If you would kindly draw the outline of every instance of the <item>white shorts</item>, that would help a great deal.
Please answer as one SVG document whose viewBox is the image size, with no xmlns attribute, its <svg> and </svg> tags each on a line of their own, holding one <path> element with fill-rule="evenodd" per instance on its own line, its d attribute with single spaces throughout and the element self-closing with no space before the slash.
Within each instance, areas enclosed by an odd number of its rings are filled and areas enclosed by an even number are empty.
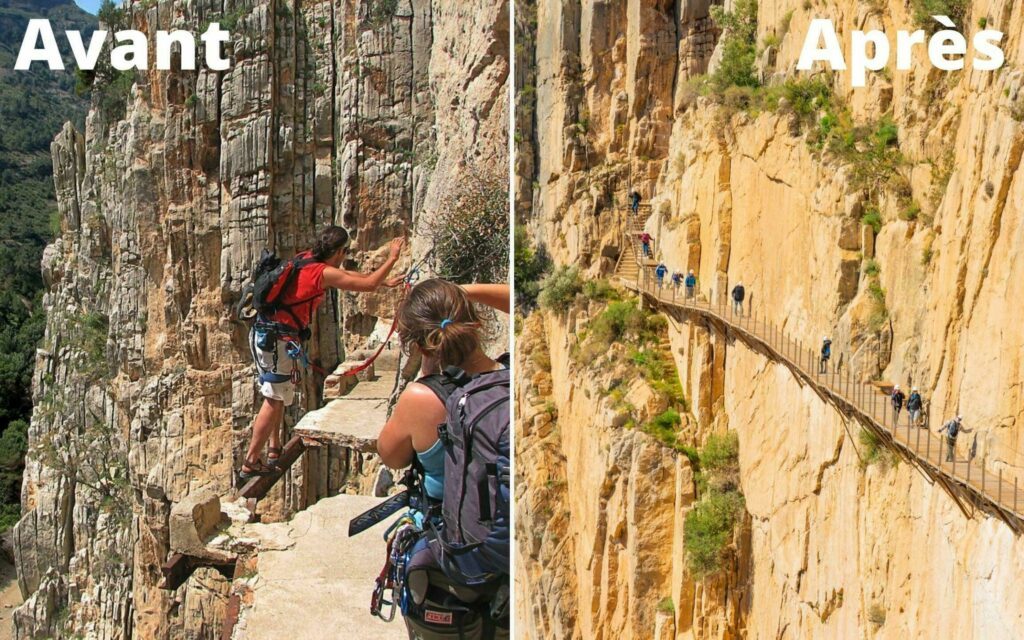
<svg viewBox="0 0 1024 640">
<path fill-rule="evenodd" d="M 275 340 L 276 349 L 272 351 L 266 351 L 260 348 L 259 344 L 263 337 L 263 332 L 258 332 L 254 327 L 250 332 L 249 338 L 251 351 L 257 371 L 257 379 L 261 394 L 266 398 L 282 401 L 286 406 L 290 406 L 294 401 L 295 395 L 295 386 L 291 379 L 296 362 L 287 354 L 287 341 Z M 265 380 L 270 377 L 288 378 L 285 380 L 277 381 Z"/>
</svg>

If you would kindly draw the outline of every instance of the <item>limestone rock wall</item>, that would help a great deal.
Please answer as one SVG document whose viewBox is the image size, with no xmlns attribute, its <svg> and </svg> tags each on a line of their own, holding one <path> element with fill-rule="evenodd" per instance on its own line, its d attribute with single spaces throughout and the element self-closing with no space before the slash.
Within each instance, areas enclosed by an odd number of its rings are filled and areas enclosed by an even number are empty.
<svg viewBox="0 0 1024 640">
<path fill-rule="evenodd" d="M 1024 464 L 1018 392 L 1023 373 L 1016 356 L 1024 338 L 1004 301 L 1018 298 L 1022 214 L 1020 71 L 1024 10 L 1008 1 L 970 3 L 963 30 L 971 37 L 981 21 L 1003 32 L 1008 65 L 998 73 L 934 71 L 919 50 L 913 71 L 871 74 L 867 88 L 852 91 L 848 74 L 819 75 L 858 125 L 874 126 L 887 115 L 897 128 L 898 185 L 858 185 L 851 163 L 808 144 L 808 127 L 784 109 L 726 109 L 694 88 L 699 74 L 715 69 L 720 33 L 707 19 L 709 2 L 633 0 L 621 2 L 538 2 L 536 146 L 539 150 L 531 231 L 558 262 L 580 264 L 588 275 L 610 275 L 619 254 L 626 196 L 635 187 L 654 208 L 646 227 L 655 238 L 655 252 L 671 269 L 695 269 L 701 294 L 715 298 L 742 280 L 756 309 L 811 346 L 829 334 L 838 357 L 863 375 L 921 387 L 933 429 L 958 412 L 974 430 L 969 439 L 990 468 L 1016 478 Z M 936 619 L 963 636 L 1019 635 L 1020 595 L 1008 577 L 1021 562 L 1020 544 L 1002 524 L 984 517 L 964 518 L 946 496 L 905 465 L 886 471 L 856 464 L 857 429 L 762 357 L 687 322 L 672 325 L 677 365 L 701 426 L 730 427 L 739 431 L 743 487 L 753 519 L 751 599 L 746 633 L 752 636 L 845 637 L 880 629 L 886 637 L 927 633 Z M 844 40 L 853 29 L 881 28 L 890 33 L 913 27 L 909 3 L 760 1 L 758 7 L 759 71 L 768 84 L 794 80 L 796 59 L 811 18 L 831 17 Z M 940 584 L 976 604 L 972 611 L 933 608 Z M 552 395 L 562 432 L 587 413 Z M 531 595 L 534 611 L 569 597 L 568 587 L 556 596 Z M 861 222 L 869 209 L 878 209 L 880 232 Z M 879 290 L 885 299 L 883 322 L 872 322 Z M 580 584 L 593 579 L 593 567 L 583 567 L 573 577 Z M 549 340 L 565 327 L 535 327 Z M 921 211 L 908 216 L 906 202 L 916 202 Z M 576 505 L 585 498 L 571 493 L 565 503 Z M 538 623 L 535 637 L 553 637 Z"/>
<path fill-rule="evenodd" d="M 694 471 L 688 459 L 639 429 L 625 429 L 604 389 L 619 372 L 593 371 L 570 356 L 578 333 L 591 314 L 578 306 L 566 317 L 537 313 L 530 316 L 517 344 L 519 367 L 517 374 L 517 554 L 516 558 L 517 630 L 524 638 L 738 638 L 745 626 L 750 534 L 742 526 L 724 563 L 730 569 L 703 582 L 696 582 L 686 567 L 683 545 L 683 519 L 695 499 Z"/>
<path fill-rule="evenodd" d="M 258 402 L 244 327 L 230 321 L 229 311 L 262 247 L 287 255 L 309 246 L 321 226 L 334 222 L 354 232 L 352 267 L 368 269 L 383 259 L 385 243 L 397 234 L 409 235 L 470 164 L 507 167 L 508 3 L 354 0 L 296 3 L 279 0 L 223 3 L 202 0 L 129 3 L 130 23 L 153 39 L 158 28 L 199 31 L 218 20 L 231 31 L 229 71 L 139 72 L 125 101 L 107 86 L 97 86 L 84 133 L 67 126 L 52 144 L 62 234 L 44 255 L 48 317 L 45 341 L 38 354 L 22 520 L 14 531 L 19 580 L 27 601 L 15 614 L 17 637 L 194 638 L 218 636 L 228 584 L 215 573 L 200 573 L 175 593 L 159 590 L 160 566 L 167 556 L 170 505 L 198 489 L 228 496 Z M 398 293 L 333 297 L 320 310 L 308 354 L 328 371 L 390 318 Z M 332 447 L 306 456 L 259 506 L 265 519 L 279 519 L 342 486 L 368 462 L 358 452 Z M 319 380 L 308 375 L 286 425 L 319 404 Z M 413 240 L 412 253 L 420 256 L 427 249 Z"/>
</svg>

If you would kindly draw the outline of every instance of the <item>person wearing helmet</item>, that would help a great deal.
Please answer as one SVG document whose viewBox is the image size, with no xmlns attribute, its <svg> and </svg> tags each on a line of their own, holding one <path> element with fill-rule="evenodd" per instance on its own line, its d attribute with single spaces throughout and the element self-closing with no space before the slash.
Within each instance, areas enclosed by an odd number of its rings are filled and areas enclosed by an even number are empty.
<svg viewBox="0 0 1024 640">
<path fill-rule="evenodd" d="M 819 369 L 819 374 L 823 374 L 827 373 L 828 363 L 831 356 L 831 347 L 832 341 L 827 336 L 823 336 L 820 354 Z"/>
<path fill-rule="evenodd" d="M 921 423 L 921 416 L 923 405 L 923 400 L 917 387 L 913 387 L 910 395 L 907 401 L 907 407 L 910 417 L 911 423 L 916 426 L 923 426 Z"/>
<path fill-rule="evenodd" d="M 895 385 L 891 394 L 891 399 L 894 415 L 893 425 L 898 425 L 899 416 L 903 408 L 903 405 L 906 398 L 904 392 L 901 390 L 899 385 Z"/>
<path fill-rule="evenodd" d="M 963 427 L 962 421 L 963 419 L 961 415 L 957 416 L 945 423 L 939 431 L 940 434 L 946 433 L 947 453 L 946 461 L 950 462 L 954 461 L 955 447 L 958 435 L 962 432 L 969 432 L 970 430 Z"/>
<path fill-rule="evenodd" d="M 696 277 L 693 270 L 691 269 L 685 279 L 685 284 L 686 298 L 691 299 L 695 297 L 695 292 L 697 281 Z"/>
</svg>

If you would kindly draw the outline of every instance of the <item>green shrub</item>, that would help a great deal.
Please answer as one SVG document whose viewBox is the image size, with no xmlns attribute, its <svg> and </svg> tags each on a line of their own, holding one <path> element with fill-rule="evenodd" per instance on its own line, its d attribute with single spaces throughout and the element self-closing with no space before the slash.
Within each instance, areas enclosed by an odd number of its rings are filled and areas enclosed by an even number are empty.
<svg viewBox="0 0 1024 640">
<path fill-rule="evenodd" d="M 541 283 L 538 299 L 541 307 L 558 312 L 566 312 L 578 294 L 582 292 L 583 286 L 578 267 L 574 266 L 560 266 Z"/>
<path fill-rule="evenodd" d="M 969 7 L 967 0 L 912 0 L 911 6 L 915 24 L 930 34 L 944 28 L 931 16 L 948 16 L 962 30 L 966 25 L 965 21 Z"/>
<path fill-rule="evenodd" d="M 656 608 L 658 612 L 670 614 L 674 614 L 674 605 L 673 601 L 671 597 L 664 597 L 658 604 Z"/>
<path fill-rule="evenodd" d="M 874 432 L 862 427 L 858 436 L 859 442 L 862 448 L 862 452 L 863 460 L 869 463 L 877 460 L 881 449 L 881 443 L 879 438 Z"/>
<path fill-rule="evenodd" d="M 583 286 L 583 294 L 588 298 L 595 301 L 611 301 L 620 299 L 620 297 L 612 285 L 605 279 L 587 280 Z"/>
<path fill-rule="evenodd" d="M 679 447 L 677 430 L 682 421 L 681 415 L 675 410 L 670 408 L 651 420 L 651 422 L 644 426 L 643 430 L 647 433 L 655 437 L 668 446 L 675 449 Z"/>
<path fill-rule="evenodd" d="M 730 13 L 720 6 L 711 6 L 711 15 L 716 24 L 724 30 L 721 43 L 722 55 L 718 68 L 709 80 L 712 88 L 720 93 L 732 86 L 756 88 L 759 84 L 755 68 L 757 20 L 757 0 L 736 0 Z"/>
<path fill-rule="evenodd" d="M 710 434 L 699 456 L 701 472 L 713 472 L 723 470 L 732 470 L 737 469 L 739 444 L 737 432 L 731 431 L 722 434 Z"/>
<path fill-rule="evenodd" d="M 900 214 L 900 216 L 903 220 L 910 221 L 916 221 L 920 215 L 921 211 L 921 207 L 916 201 L 912 201 Z"/>
<path fill-rule="evenodd" d="M 712 492 L 703 498 L 686 514 L 684 528 L 684 545 L 688 567 L 695 577 L 702 578 L 715 572 L 721 568 L 722 553 L 731 540 L 736 525 L 744 507 L 744 500 L 742 495 L 736 492 Z"/>
<path fill-rule="evenodd" d="M 878 262 L 874 259 L 868 259 L 865 264 L 864 270 L 865 274 L 869 277 L 874 277 L 879 275 L 880 271 L 880 267 Z"/>
<path fill-rule="evenodd" d="M 871 227 L 876 234 L 880 232 L 882 225 L 882 220 L 880 212 L 877 209 L 871 208 L 864 213 L 861 219 L 862 224 Z"/>
<path fill-rule="evenodd" d="M 612 301 L 602 313 L 591 322 L 590 333 L 594 341 L 606 347 L 615 342 L 622 342 L 628 337 L 635 341 L 642 338 L 647 322 L 644 312 L 639 309 L 635 299 Z"/>
<path fill-rule="evenodd" d="M 881 464 L 883 469 L 896 464 L 898 460 L 897 456 L 891 451 L 887 449 L 877 435 L 873 432 L 862 427 L 858 435 L 858 439 L 861 446 L 861 465 L 864 467 L 875 464 Z"/>
<path fill-rule="evenodd" d="M 390 20 L 395 16 L 398 6 L 398 0 L 374 0 L 370 8 L 369 17 L 371 23 L 378 26 Z"/>
<path fill-rule="evenodd" d="M 458 189 L 451 190 L 442 196 L 435 216 L 421 230 L 432 247 L 435 271 L 438 276 L 458 283 L 485 282 L 495 283 L 508 281 L 510 228 L 508 210 L 508 173 L 500 167 L 468 166 Z"/>
<path fill-rule="evenodd" d="M 543 276 L 551 267 L 550 261 L 542 250 L 536 250 L 531 247 L 525 226 L 516 224 L 515 231 L 514 278 L 514 288 L 516 297 L 517 307 L 529 310 L 536 305 L 541 286 L 540 281 Z"/>
</svg>

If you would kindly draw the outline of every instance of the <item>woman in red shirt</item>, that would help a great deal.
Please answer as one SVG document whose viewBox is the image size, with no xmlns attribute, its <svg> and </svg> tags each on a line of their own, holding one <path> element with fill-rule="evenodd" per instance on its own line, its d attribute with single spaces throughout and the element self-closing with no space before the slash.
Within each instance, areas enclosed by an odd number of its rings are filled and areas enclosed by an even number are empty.
<svg viewBox="0 0 1024 640">
<path fill-rule="evenodd" d="M 285 407 L 294 402 L 294 384 L 291 377 L 296 363 L 288 352 L 289 342 L 301 340 L 306 333 L 315 311 L 324 298 L 327 288 L 358 292 L 372 292 L 382 286 L 393 287 L 403 283 L 403 276 L 387 279 L 404 246 L 404 237 L 392 240 L 388 259 L 370 274 L 351 272 L 340 268 L 346 254 L 349 240 L 348 233 L 341 227 L 331 226 L 322 231 L 312 250 L 297 255 L 299 272 L 293 286 L 279 294 L 284 307 L 267 317 L 258 319 L 250 333 L 250 347 L 259 376 L 260 390 L 265 402 L 254 420 L 252 437 L 240 474 L 242 481 L 272 472 L 281 453 L 281 428 Z M 269 439 L 268 464 L 262 462 L 260 453 Z"/>
</svg>

